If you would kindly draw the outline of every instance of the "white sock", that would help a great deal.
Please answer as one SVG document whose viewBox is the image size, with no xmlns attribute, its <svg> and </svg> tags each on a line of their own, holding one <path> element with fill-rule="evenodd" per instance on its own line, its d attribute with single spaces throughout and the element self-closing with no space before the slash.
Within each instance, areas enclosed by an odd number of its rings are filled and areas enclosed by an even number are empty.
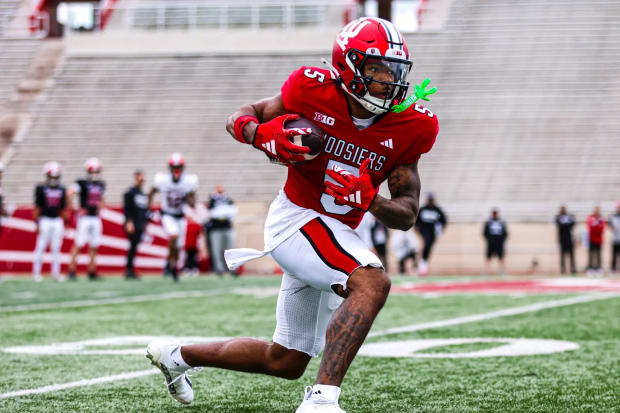
<svg viewBox="0 0 620 413">
<path fill-rule="evenodd" d="M 182 356 L 181 351 L 181 347 L 179 344 L 179 346 L 172 350 L 171 354 L 170 355 L 171 360 L 176 364 L 178 368 L 185 370 L 192 368 L 185 361 Z"/>
<path fill-rule="evenodd" d="M 313 397 L 315 394 L 320 395 L 324 398 L 328 400 L 332 400 L 338 403 L 338 399 L 341 392 L 341 388 L 337 386 L 325 385 L 319 384 L 315 384 L 312 389 L 313 393 L 312 392 Z"/>
</svg>

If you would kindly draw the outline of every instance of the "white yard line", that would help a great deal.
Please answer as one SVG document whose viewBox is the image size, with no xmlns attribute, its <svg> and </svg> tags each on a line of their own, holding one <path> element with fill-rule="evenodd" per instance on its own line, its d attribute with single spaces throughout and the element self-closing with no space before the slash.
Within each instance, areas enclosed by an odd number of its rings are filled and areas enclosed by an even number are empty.
<svg viewBox="0 0 620 413">
<path fill-rule="evenodd" d="M 523 314 L 547 309 L 601 300 L 620 296 L 616 293 L 602 293 L 600 294 L 584 295 L 564 299 L 549 301 L 518 307 L 505 309 L 479 314 L 418 324 L 381 330 L 369 333 L 368 337 L 384 336 L 384 335 L 417 331 L 444 327 L 469 323 L 502 317 Z"/>
<path fill-rule="evenodd" d="M 156 369 L 145 370 L 109 376 L 100 377 L 92 379 L 86 379 L 72 382 L 41 387 L 33 389 L 22 390 L 0 394 L 0 400 L 16 397 L 28 395 L 45 393 L 58 391 L 71 388 L 86 386 L 90 386 L 98 384 L 122 380 L 132 379 L 155 374 L 160 373 L 160 371 Z"/>
<path fill-rule="evenodd" d="M 474 315 L 455 318 L 382 330 L 370 333 L 367 337 L 374 337 L 397 333 L 410 332 L 456 325 L 464 324 L 496 318 L 516 315 L 540 311 L 545 309 L 554 308 L 618 297 L 618 294 L 596 294 L 594 295 L 587 295 L 558 300 L 543 302 L 525 306 L 500 310 Z M 58 384 L 32 389 L 23 390 L 0 394 L 0 400 L 20 396 L 52 392 L 74 387 L 87 386 L 114 381 L 140 377 L 157 373 L 158 370 L 151 369 L 135 372 L 130 372 L 112 376 L 107 376 L 62 384 Z"/>
<path fill-rule="evenodd" d="M 194 291 L 178 292 L 133 296 L 93 300 L 86 300 L 70 301 L 51 303 L 34 304 L 0 307 L 0 313 L 17 312 L 60 309 L 84 307 L 89 307 L 103 305 L 122 304 L 184 298 L 191 298 L 213 296 L 228 293 L 235 294 L 229 290 L 209 290 L 207 291 Z"/>
</svg>

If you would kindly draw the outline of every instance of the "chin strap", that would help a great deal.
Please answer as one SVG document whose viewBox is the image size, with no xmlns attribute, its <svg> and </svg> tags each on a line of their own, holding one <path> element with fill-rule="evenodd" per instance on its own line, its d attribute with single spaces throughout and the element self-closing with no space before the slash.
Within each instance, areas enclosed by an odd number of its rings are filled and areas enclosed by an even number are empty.
<svg viewBox="0 0 620 413">
<path fill-rule="evenodd" d="M 345 86 L 336 68 L 329 62 L 325 58 L 321 58 L 322 63 L 326 65 L 329 68 L 332 78 L 336 80 L 341 86 L 344 91 L 358 101 L 367 110 L 374 114 L 382 114 L 388 111 L 388 109 L 382 109 L 378 106 L 366 101 L 348 90 Z"/>
<path fill-rule="evenodd" d="M 396 113 L 400 113 L 406 110 L 418 100 L 421 99 L 426 101 L 430 101 L 429 96 L 437 92 L 437 88 L 433 87 L 427 90 L 427 88 L 431 82 L 430 78 L 425 78 L 421 84 L 422 85 L 416 84 L 414 86 L 414 95 L 410 96 L 401 103 L 392 107 L 392 111 Z"/>
</svg>

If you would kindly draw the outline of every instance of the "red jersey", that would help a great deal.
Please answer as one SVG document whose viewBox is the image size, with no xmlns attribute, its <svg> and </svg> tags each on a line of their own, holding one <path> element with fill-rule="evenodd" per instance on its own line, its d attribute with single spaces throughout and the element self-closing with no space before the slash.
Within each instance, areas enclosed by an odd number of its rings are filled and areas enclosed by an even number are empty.
<svg viewBox="0 0 620 413">
<path fill-rule="evenodd" d="M 281 92 L 283 104 L 287 112 L 296 113 L 313 121 L 325 131 L 326 138 L 322 152 L 313 160 L 295 165 L 288 165 L 288 175 L 284 190 L 289 199 L 296 205 L 313 210 L 336 219 L 353 228 L 357 227 L 365 212 L 345 205 L 337 205 L 333 197 L 325 193 L 325 180 L 330 179 L 326 174 L 326 169 L 336 165 L 357 175 L 363 159 L 370 158 L 369 170 L 374 187 L 378 189 L 396 167 L 413 163 L 424 153 L 429 152 L 435 141 L 438 130 L 437 116 L 427 109 L 417 104 L 400 113 L 388 112 L 373 124 L 365 129 L 359 130 L 351 119 L 344 91 L 331 75 L 329 70 L 313 67 L 302 67 L 292 73 L 282 87 Z"/>
<path fill-rule="evenodd" d="M 596 217 L 595 215 L 591 215 L 587 217 L 586 223 L 589 234 L 589 242 L 593 244 L 600 245 L 603 243 L 603 235 L 605 224 L 605 220 L 600 217 Z"/>
</svg>

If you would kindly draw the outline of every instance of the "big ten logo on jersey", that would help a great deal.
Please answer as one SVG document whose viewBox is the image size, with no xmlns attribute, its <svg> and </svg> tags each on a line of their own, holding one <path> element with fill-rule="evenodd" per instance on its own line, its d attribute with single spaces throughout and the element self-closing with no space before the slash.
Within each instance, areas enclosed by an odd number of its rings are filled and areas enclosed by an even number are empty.
<svg viewBox="0 0 620 413">
<path fill-rule="evenodd" d="M 177 190 L 171 189 L 173 190 L 168 190 L 166 195 L 167 201 L 168 204 L 170 208 L 180 208 L 182 205 L 184 201 L 185 197 L 185 192 L 183 191 Z"/>
<path fill-rule="evenodd" d="M 383 167 L 386 160 L 386 156 L 381 155 L 357 145 L 329 135 L 323 151 L 336 157 L 359 166 L 365 158 L 369 158 L 370 162 L 369 169 L 376 171 L 380 171 Z"/>
<path fill-rule="evenodd" d="M 335 119 L 333 118 L 318 112 L 315 112 L 314 121 L 317 121 L 327 125 L 332 126 L 335 124 Z"/>
<path fill-rule="evenodd" d="M 87 201 L 87 205 L 91 206 L 95 206 L 99 205 L 100 202 L 102 197 L 103 190 L 101 186 L 97 185 L 89 185 L 88 190 Z"/>
<path fill-rule="evenodd" d="M 62 196 L 63 196 L 63 190 L 58 188 L 51 188 L 47 187 L 49 188 L 45 188 L 45 195 L 46 205 L 49 207 L 56 207 L 60 205 Z"/>
</svg>

